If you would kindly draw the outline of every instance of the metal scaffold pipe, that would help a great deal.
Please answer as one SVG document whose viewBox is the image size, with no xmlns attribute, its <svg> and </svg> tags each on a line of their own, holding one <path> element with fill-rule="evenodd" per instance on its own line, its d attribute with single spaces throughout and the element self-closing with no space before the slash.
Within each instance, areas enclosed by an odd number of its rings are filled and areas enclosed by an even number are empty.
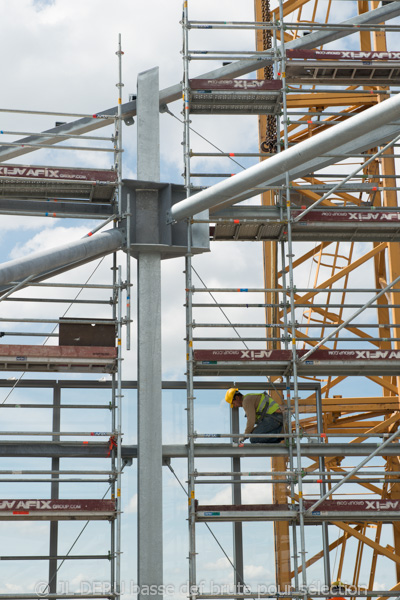
<svg viewBox="0 0 400 600">
<path fill-rule="evenodd" d="M 75 242 L 71 242 L 65 245 L 35 253 L 27 257 L 16 259 L 0 265 L 0 285 L 6 285 L 11 282 L 48 272 L 63 266 L 68 264 L 72 269 L 75 262 L 88 262 L 94 258 L 106 255 L 120 249 L 124 243 L 124 236 L 122 232 L 118 230 L 110 230 L 97 235 L 93 237 L 86 237 Z"/>
<path fill-rule="evenodd" d="M 336 126 L 283 151 L 271 157 L 267 160 L 259 163 L 232 177 L 175 204 L 171 210 L 171 220 L 178 221 L 192 216 L 204 210 L 216 207 L 223 203 L 227 206 L 237 201 L 239 196 L 248 192 L 257 186 L 285 177 L 286 173 L 294 170 L 298 177 L 298 170 L 307 172 L 313 160 L 324 160 L 324 154 L 347 144 L 366 144 L 364 136 L 368 138 L 371 147 L 380 140 L 382 136 L 392 137 L 399 134 L 400 130 L 399 112 L 400 106 L 400 96 L 396 96 L 372 107 L 344 122 L 340 123 Z M 255 190 L 247 196 L 256 195 L 261 190 Z M 386 133 L 381 129 L 390 126 Z"/>
</svg>

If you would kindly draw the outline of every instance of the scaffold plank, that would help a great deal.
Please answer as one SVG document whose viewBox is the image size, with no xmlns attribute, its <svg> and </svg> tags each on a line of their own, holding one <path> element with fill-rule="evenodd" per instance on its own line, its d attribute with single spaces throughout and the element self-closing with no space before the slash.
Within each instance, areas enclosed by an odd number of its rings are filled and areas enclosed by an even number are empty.
<svg viewBox="0 0 400 600">
<path fill-rule="evenodd" d="M 370 208 L 362 210 L 352 209 L 341 210 L 333 209 L 329 210 L 317 209 L 309 211 L 300 221 L 292 223 L 292 241 L 391 241 L 400 239 L 400 212 L 387 210 L 376 210 Z M 215 241 L 274 241 L 287 238 L 287 223 L 281 219 L 278 209 L 262 207 L 235 207 L 214 213 L 215 224 L 210 227 L 210 238 Z M 377 190 L 377 185 L 367 183 L 365 188 L 365 192 L 372 192 Z M 293 220 L 299 216 L 303 210 L 293 208 L 292 213 Z"/>
<path fill-rule="evenodd" d="M 287 51 L 288 62 L 286 69 L 286 79 L 289 84 L 316 84 L 333 85 L 344 84 L 349 85 L 353 84 L 398 85 L 400 81 L 400 54 L 396 52 L 381 52 L 310 50 Z"/>
<path fill-rule="evenodd" d="M 15 499 L 0 499 L 0 521 L 9 520 L 107 520 L 115 519 L 115 500 L 63 500 L 25 499 L 21 500 Z"/>
<path fill-rule="evenodd" d="M 338 520 L 355 523 L 362 522 L 387 522 L 400 521 L 400 500 L 384 500 L 380 499 L 366 500 L 324 500 L 311 515 L 305 515 L 305 524 L 318 524 L 323 521 Z M 286 504 L 251 504 L 247 505 L 196 505 L 196 518 L 197 522 L 236 521 L 273 521 L 280 520 L 297 522 L 299 518 L 299 506 Z M 304 511 L 308 510 L 315 502 L 315 500 L 304 500 Z"/>
<path fill-rule="evenodd" d="M 298 363 L 298 375 L 344 375 L 348 376 L 397 375 L 400 371 L 400 350 L 365 350 L 361 349 L 349 350 L 325 350 L 317 349 L 306 361 Z M 244 375 L 283 375 L 290 368 L 292 357 L 292 351 L 288 350 L 194 350 L 194 374 L 199 376 Z M 309 350 L 298 350 L 297 354 L 300 359 Z"/>
<path fill-rule="evenodd" d="M 70 198 L 92 200 L 99 202 L 109 202 L 113 199 L 117 183 L 117 175 L 116 170 L 83 169 L 64 167 L 54 167 L 11 165 L 2 165 L 0 169 L 0 197 L 13 198 L 54 198 Z"/>
<path fill-rule="evenodd" d="M 103 372 L 110 373 L 116 370 L 117 349 L 103 346 L 45 346 L 23 345 L 10 345 L 0 344 L 0 370 L 10 371 L 67 372 Z"/>
<path fill-rule="evenodd" d="M 189 81 L 191 90 L 190 95 L 190 113 L 195 114 L 267 114 L 278 114 L 281 110 L 280 106 L 282 85 L 282 81 L 278 80 L 232 79 L 193 79 Z"/>
</svg>

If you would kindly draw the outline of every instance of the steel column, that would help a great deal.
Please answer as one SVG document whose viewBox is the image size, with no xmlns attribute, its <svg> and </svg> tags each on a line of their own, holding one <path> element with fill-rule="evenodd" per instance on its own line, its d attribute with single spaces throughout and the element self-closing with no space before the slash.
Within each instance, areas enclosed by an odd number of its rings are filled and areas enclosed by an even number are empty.
<svg viewBox="0 0 400 600">
<path fill-rule="evenodd" d="M 138 256 L 138 340 L 137 344 L 138 360 L 138 568 L 139 600 L 147 599 L 143 586 L 162 586 L 163 577 L 162 481 L 162 418 L 161 399 L 162 381 L 161 358 L 161 257 L 160 252 L 143 251 Z M 158 69 L 152 69 L 138 75 L 138 179 L 150 181 L 159 181 L 160 174 L 159 159 L 159 102 Z M 152 596 L 157 600 L 162 600 L 162 593 Z M 155 198 L 149 198 L 149 202 L 157 202 Z"/>
</svg>

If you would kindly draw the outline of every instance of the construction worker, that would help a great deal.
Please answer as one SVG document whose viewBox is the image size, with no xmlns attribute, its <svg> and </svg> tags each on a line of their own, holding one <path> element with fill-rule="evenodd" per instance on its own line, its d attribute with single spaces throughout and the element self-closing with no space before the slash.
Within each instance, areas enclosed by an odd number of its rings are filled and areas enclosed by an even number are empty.
<svg viewBox="0 0 400 600">
<path fill-rule="evenodd" d="M 226 392 L 225 399 L 232 407 L 243 407 L 247 418 L 247 425 L 244 434 L 275 434 L 281 433 L 283 428 L 283 416 L 279 406 L 266 392 L 258 393 L 252 393 L 244 395 L 236 388 L 231 388 Z M 280 437 L 262 438 L 253 437 L 249 439 L 251 443 L 277 443 L 284 439 Z M 245 437 L 239 439 L 239 444 L 243 444 Z"/>
<path fill-rule="evenodd" d="M 344 594 L 346 591 L 346 586 L 339 580 L 332 583 L 331 585 L 330 592 L 335 595 L 331 597 L 331 600 L 346 600 L 343 596 L 338 594 Z"/>
</svg>

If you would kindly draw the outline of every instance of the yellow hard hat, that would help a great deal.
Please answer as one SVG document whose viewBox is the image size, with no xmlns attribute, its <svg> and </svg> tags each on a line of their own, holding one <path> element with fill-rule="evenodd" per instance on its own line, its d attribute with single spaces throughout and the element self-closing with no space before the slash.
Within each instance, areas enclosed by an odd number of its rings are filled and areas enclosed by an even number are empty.
<svg viewBox="0 0 400 600">
<path fill-rule="evenodd" d="M 232 405 L 234 397 L 235 397 L 236 393 L 240 392 L 239 391 L 238 388 L 230 388 L 226 393 L 225 397 L 225 401 Z"/>
<path fill-rule="evenodd" d="M 340 580 L 334 581 L 336 582 L 331 583 L 331 590 L 334 591 L 344 591 L 346 588 L 346 584 L 345 584 Z"/>
</svg>

